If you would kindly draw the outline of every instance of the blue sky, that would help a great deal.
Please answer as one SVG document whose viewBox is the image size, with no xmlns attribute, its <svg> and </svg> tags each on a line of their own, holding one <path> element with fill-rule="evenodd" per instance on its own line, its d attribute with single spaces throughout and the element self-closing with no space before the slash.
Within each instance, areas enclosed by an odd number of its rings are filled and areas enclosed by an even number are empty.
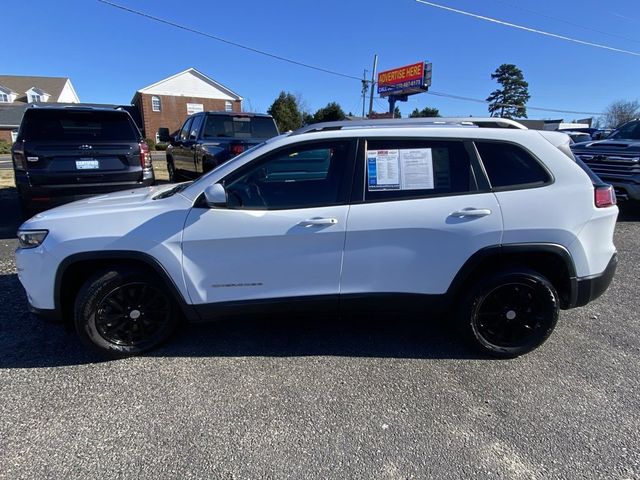
<svg viewBox="0 0 640 480">
<path fill-rule="evenodd" d="M 502 63 L 514 63 L 522 69 L 531 91 L 530 106 L 601 112 L 615 99 L 640 99 L 640 57 L 579 45 L 465 17 L 408 0 L 324 0 L 216 1 L 114 0 L 119 3 L 234 41 L 304 62 L 360 77 L 364 69 L 371 70 L 373 54 L 378 53 L 380 70 L 425 60 L 433 62 L 433 91 L 483 99 L 496 87 L 489 74 Z M 330 101 L 338 101 L 346 111 L 361 112 L 360 82 L 284 63 L 136 16 L 91 0 L 42 0 L 21 2 L 20 11 L 32 13 L 15 22 L 3 22 L 3 38 L 10 47 L 0 50 L 0 74 L 69 76 L 83 102 L 128 103 L 136 90 L 192 66 L 244 96 L 245 108 L 264 112 L 282 89 L 302 95 L 312 112 Z M 603 1 L 595 0 L 433 0 L 441 4 L 522 25 L 640 53 L 640 1 L 634 0 Z M 412 96 L 409 102 L 399 104 L 404 116 L 416 107 L 435 106 L 445 115 L 487 115 L 486 105 L 423 94 Z M 529 111 L 529 118 L 578 118 L 582 115 Z M 376 99 L 375 110 L 384 111 L 387 101 Z"/>
</svg>

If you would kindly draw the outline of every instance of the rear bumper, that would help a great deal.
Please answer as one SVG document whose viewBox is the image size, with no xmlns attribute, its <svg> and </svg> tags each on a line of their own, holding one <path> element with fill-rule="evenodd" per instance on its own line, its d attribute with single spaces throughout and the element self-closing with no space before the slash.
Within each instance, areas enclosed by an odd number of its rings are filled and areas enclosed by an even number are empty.
<svg viewBox="0 0 640 480">
<path fill-rule="evenodd" d="M 152 186 L 155 182 L 153 170 L 145 171 L 142 180 L 138 181 L 113 181 L 96 183 L 76 184 L 68 184 L 60 185 L 56 184 L 46 185 L 32 185 L 27 174 L 16 174 L 15 181 L 21 203 L 32 208 L 43 209 L 61 205 L 94 196 L 128 189 Z"/>
<path fill-rule="evenodd" d="M 611 283 L 615 274 L 618 262 L 617 254 L 614 254 L 603 272 L 599 274 L 587 277 L 577 278 L 575 282 L 575 290 L 574 299 L 571 304 L 570 308 L 583 306 L 596 299 L 602 295 L 607 289 Z"/>
</svg>

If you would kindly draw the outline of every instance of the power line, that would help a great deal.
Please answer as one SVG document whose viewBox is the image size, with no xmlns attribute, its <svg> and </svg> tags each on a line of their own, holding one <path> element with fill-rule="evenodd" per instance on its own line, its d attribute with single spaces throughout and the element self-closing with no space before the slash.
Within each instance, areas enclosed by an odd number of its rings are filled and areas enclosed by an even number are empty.
<svg viewBox="0 0 640 480">
<path fill-rule="evenodd" d="M 140 11 L 106 0 L 96 0 L 101 3 L 151 20 L 171 26 L 215 40 L 275 59 L 330 74 L 363 82 L 362 78 L 315 66 L 294 60 L 241 44 L 183 25 Z M 428 91 L 427 93 L 438 96 L 461 100 L 487 104 L 488 102 L 484 100 L 450 94 L 443 92 Z M 602 113 L 586 112 L 579 112 L 567 110 L 551 109 L 532 107 L 526 107 L 532 110 L 537 110 L 561 113 L 569 113 L 591 115 L 602 115 Z M 446 9 L 455 10 L 435 4 L 432 5 Z M 430 2 L 426 2 L 419 0 L 415 0 L 421 3 L 430 4 Z M 516 106 L 514 105 L 503 105 L 506 106 Z M 370 80 L 364 80 L 370 83 Z"/>
<path fill-rule="evenodd" d="M 526 110 L 531 110 L 558 113 L 565 113 L 587 115 L 601 116 L 605 113 L 599 112 L 591 112 L 568 110 L 539 107 L 525 105 Z M 430 90 L 424 93 L 436 96 L 454 99 L 457 100 L 466 101 L 484 104 L 489 104 L 489 101 L 476 98 L 462 96 L 450 94 L 444 92 L 432 91 Z M 497 106 L 504 107 L 515 107 L 519 108 L 523 106 L 520 105 L 498 103 Z M 374 97 L 377 99 L 384 99 L 387 97 Z"/>
<path fill-rule="evenodd" d="M 429 6 L 485 21 L 489 22 L 546 36 L 579 44 L 607 50 L 640 57 L 640 52 L 630 51 L 592 42 L 585 41 L 566 36 L 544 31 L 504 21 L 497 19 L 450 7 L 424 0 L 414 0 L 417 2 Z"/>
<path fill-rule="evenodd" d="M 618 38 L 637 43 L 640 43 L 640 40 L 633 39 L 628 37 L 613 33 L 607 32 L 587 26 L 579 24 L 563 19 L 551 16 L 544 13 L 525 8 L 515 4 L 501 0 L 495 0 L 499 3 L 510 7 L 516 9 L 529 13 L 545 18 L 563 23 L 572 26 L 580 28 L 602 34 L 609 36 Z"/>
<path fill-rule="evenodd" d="M 566 113 L 588 115 L 604 115 L 602 112 L 591 112 L 567 110 L 538 107 L 526 105 L 526 109 L 531 110 L 559 113 Z M 466 101 L 470 101 L 478 103 L 489 104 L 489 101 L 480 99 L 455 95 L 442 92 L 432 91 L 428 91 L 427 94 L 443 97 Z M 496 106 L 505 107 L 521 107 L 521 105 L 509 104 L 502 104 L 500 103 Z"/>
<path fill-rule="evenodd" d="M 161 23 L 168 25 L 193 33 L 221 42 L 259 54 L 296 65 L 333 75 L 356 80 L 362 83 L 362 79 L 358 77 L 315 66 L 281 56 L 225 39 L 221 37 L 204 32 L 143 12 L 106 0 L 96 0 L 99 2 L 124 11 Z"/>
</svg>

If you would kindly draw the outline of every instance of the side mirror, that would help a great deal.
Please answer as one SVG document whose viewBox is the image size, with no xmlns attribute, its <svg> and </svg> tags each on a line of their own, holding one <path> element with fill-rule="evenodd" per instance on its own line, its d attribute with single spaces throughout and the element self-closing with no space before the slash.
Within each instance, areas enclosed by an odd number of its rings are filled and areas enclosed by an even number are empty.
<svg viewBox="0 0 640 480">
<path fill-rule="evenodd" d="M 205 199 L 207 204 L 210 208 L 223 207 L 227 207 L 227 195 L 224 187 L 220 183 L 215 183 L 205 188 L 204 193 Z"/>
</svg>

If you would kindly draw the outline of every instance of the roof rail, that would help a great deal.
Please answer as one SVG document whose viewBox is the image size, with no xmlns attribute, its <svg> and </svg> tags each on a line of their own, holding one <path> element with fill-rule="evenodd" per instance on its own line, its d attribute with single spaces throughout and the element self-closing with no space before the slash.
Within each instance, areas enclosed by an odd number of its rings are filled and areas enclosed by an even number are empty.
<svg viewBox="0 0 640 480">
<path fill-rule="evenodd" d="M 511 119 L 495 118 L 459 117 L 446 118 L 442 117 L 431 117 L 427 118 L 387 119 L 373 119 L 351 120 L 318 123 L 305 126 L 292 132 L 291 135 L 323 131 L 347 129 L 369 128 L 382 127 L 407 127 L 430 126 L 473 126 L 483 128 L 495 128 L 528 129 L 525 126 Z"/>
</svg>

